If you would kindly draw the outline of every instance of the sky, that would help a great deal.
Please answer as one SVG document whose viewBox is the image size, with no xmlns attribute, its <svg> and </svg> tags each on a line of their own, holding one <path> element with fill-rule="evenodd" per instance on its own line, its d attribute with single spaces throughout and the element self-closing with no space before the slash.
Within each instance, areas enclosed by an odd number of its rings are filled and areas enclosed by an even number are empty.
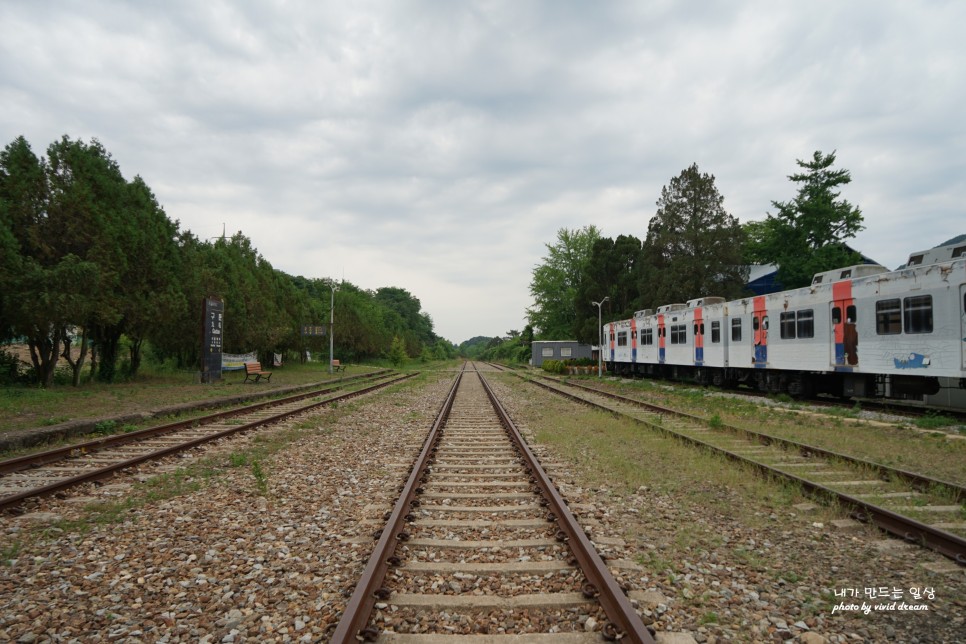
<svg viewBox="0 0 966 644">
<path fill-rule="evenodd" d="M 853 179 L 841 196 L 862 210 L 866 227 L 849 245 L 892 269 L 911 254 L 966 232 L 966 2 L 913 0 L 633 2 L 527 1 L 169 1 L 163 2 L 3 0 L 0 4 L 0 146 L 23 134 L 39 156 L 61 136 L 103 143 L 128 179 L 141 175 L 171 219 L 203 240 L 241 231 L 275 269 L 304 277 L 344 279 L 365 289 L 403 287 L 420 300 L 438 335 L 457 343 L 476 336 L 497 336 L 525 327 L 531 276 L 560 230 L 596 225 L 604 236 L 631 235 L 644 238 L 662 188 L 693 163 L 714 177 L 726 210 L 742 222 L 762 219 L 798 191 L 788 177 L 817 150 L 837 153 L 836 167 L 849 170 Z"/>
</svg>

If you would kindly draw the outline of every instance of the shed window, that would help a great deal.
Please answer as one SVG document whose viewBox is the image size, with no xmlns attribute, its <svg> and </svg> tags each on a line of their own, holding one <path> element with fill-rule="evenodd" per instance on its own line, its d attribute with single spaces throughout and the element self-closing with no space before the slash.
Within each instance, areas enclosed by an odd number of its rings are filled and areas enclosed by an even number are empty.
<svg viewBox="0 0 966 644">
<path fill-rule="evenodd" d="M 896 299 L 882 300 L 876 302 L 876 330 L 878 335 L 887 335 L 900 334 L 902 331 L 902 325 L 901 302 L 897 297 Z"/>
<path fill-rule="evenodd" d="M 541 353 L 542 357 L 546 358 L 549 357 L 553 357 L 554 353 L 553 348 L 551 347 L 543 347 Z"/>
<path fill-rule="evenodd" d="M 564 358 L 567 358 L 572 357 L 572 348 L 570 347 L 561 347 L 560 352 L 560 356 Z"/>
<path fill-rule="evenodd" d="M 931 333 L 933 330 L 933 322 L 932 299 L 931 295 L 924 295 L 904 298 L 903 303 L 903 313 L 904 331 L 911 334 L 922 333 Z"/>
</svg>

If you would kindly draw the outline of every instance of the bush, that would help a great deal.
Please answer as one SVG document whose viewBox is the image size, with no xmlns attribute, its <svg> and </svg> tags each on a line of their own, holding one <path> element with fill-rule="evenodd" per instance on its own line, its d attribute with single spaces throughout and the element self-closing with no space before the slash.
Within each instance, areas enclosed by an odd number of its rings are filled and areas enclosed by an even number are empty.
<svg viewBox="0 0 966 644">
<path fill-rule="evenodd" d="M 547 360 L 542 363 L 542 368 L 549 373 L 556 374 L 563 374 L 567 372 L 567 366 L 564 361 L 552 360 Z"/>
</svg>

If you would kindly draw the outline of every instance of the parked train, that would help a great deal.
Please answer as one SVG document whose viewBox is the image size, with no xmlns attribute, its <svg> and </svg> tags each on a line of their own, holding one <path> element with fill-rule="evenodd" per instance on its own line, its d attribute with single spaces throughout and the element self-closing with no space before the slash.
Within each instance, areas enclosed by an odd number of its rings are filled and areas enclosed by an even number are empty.
<svg viewBox="0 0 966 644">
<path fill-rule="evenodd" d="M 966 246 L 949 246 L 913 254 L 905 268 L 893 271 L 877 265 L 859 265 L 816 274 L 810 287 L 729 301 L 714 296 L 637 312 L 632 318 L 604 324 L 606 366 L 611 373 L 687 379 L 718 386 L 748 385 L 762 391 L 808 397 L 818 394 L 851 397 L 919 398 L 938 392 L 942 386 L 966 388 Z"/>
</svg>

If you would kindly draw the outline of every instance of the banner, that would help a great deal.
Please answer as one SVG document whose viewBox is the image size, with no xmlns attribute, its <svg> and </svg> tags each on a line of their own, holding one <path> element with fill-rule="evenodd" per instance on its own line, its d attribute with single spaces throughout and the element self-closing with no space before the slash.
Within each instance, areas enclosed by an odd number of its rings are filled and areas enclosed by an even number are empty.
<svg viewBox="0 0 966 644">
<path fill-rule="evenodd" d="M 240 370 L 244 369 L 245 363 L 258 362 L 257 352 L 252 352 L 247 354 L 222 354 L 222 371 Z"/>
</svg>

